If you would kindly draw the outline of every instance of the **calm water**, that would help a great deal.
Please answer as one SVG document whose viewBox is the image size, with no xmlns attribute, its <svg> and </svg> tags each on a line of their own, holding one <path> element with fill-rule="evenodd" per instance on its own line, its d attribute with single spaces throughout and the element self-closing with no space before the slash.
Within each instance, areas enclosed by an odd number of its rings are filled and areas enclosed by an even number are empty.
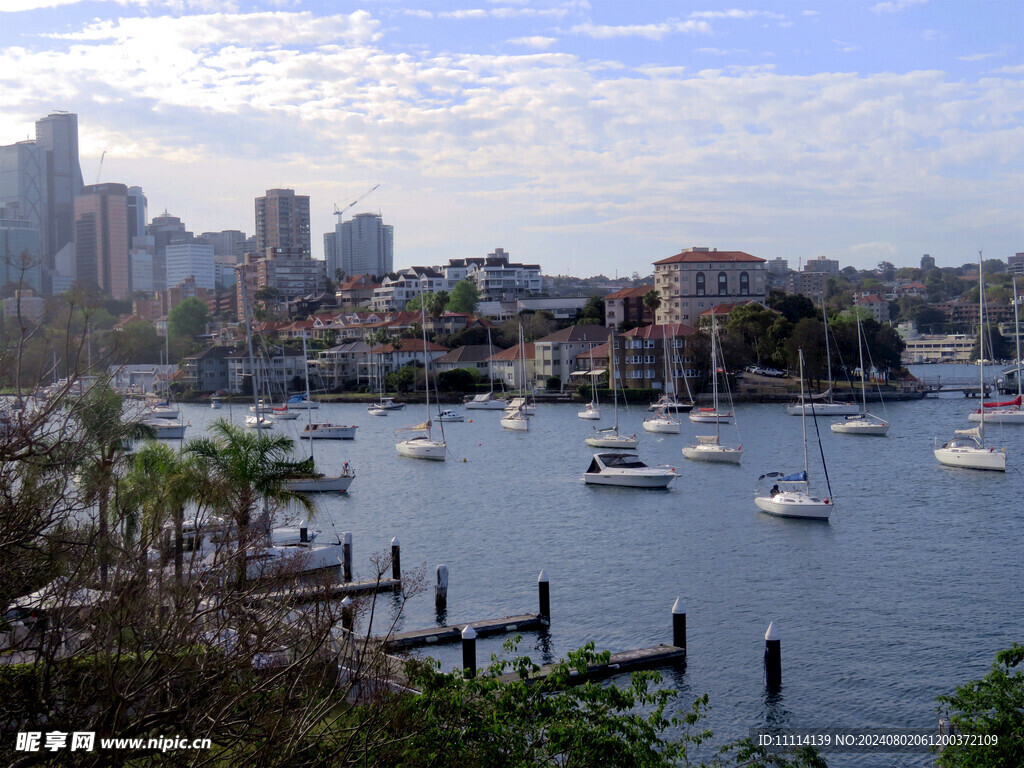
<svg viewBox="0 0 1024 768">
<path fill-rule="evenodd" d="M 357 574 L 371 576 L 370 555 L 387 551 L 392 535 L 401 540 L 403 570 L 424 569 L 426 589 L 409 601 L 398 628 L 430 627 L 435 621 L 432 584 L 437 563 L 450 568 L 449 624 L 536 611 L 536 578 L 543 567 L 551 580 L 553 622 L 546 638 L 526 634 L 519 650 L 545 662 L 592 640 L 598 648 L 619 651 L 671 641 L 671 604 L 680 595 L 687 606 L 689 659 L 685 672 L 668 673 L 667 683 L 681 691 L 681 707 L 707 691 L 713 710 L 708 723 L 722 739 L 739 738 L 751 727 L 766 724 L 796 727 L 935 727 L 935 696 L 986 672 L 997 651 L 1021 639 L 1022 525 L 1024 427 L 988 426 L 987 437 L 1010 452 L 1006 474 L 944 468 L 932 457 L 933 438 L 967 426 L 966 416 L 977 401 L 958 396 L 886 405 L 893 427 L 886 439 L 833 434 L 824 419 L 819 426 L 837 505 L 830 523 L 791 521 L 765 516 L 752 504 L 757 475 L 767 471 L 802 468 L 801 419 L 786 414 L 782 405 L 741 405 L 736 409 L 744 452 L 741 467 L 688 463 L 679 453 L 684 440 L 713 426 L 683 421 L 682 436 L 657 436 L 641 431 L 642 411 L 620 411 L 620 426 L 641 436 L 639 455 L 649 464 L 675 465 L 681 475 L 668 492 L 586 487 L 581 477 L 593 451 L 582 442 L 595 423 L 577 419 L 578 406 L 540 405 L 529 434 L 500 429 L 500 412 L 464 412 L 474 423 L 445 424 L 450 457 L 445 464 L 402 459 L 394 451 L 393 429 L 423 420 L 423 405 L 376 419 L 354 404 L 322 406 L 313 418 L 361 426 L 355 441 L 317 443 L 318 459 L 352 462 L 359 474 L 348 495 L 323 498 L 320 520 L 325 532 L 353 532 Z M 781 696 L 766 699 L 762 675 L 763 634 L 771 620 L 781 632 L 784 670 Z M 191 437 L 201 433 L 201 425 L 229 412 L 184 405 Z M 920 366 L 914 372 L 975 380 L 974 366 Z M 446 670 L 462 665 L 456 645 L 433 649 Z M 502 637 L 479 640 L 480 663 L 501 649 Z M 812 444 L 812 489 L 825 493 L 823 480 Z M 864 756 L 830 756 L 831 765 L 866 764 Z M 904 765 L 930 764 L 923 755 L 900 755 Z M 723 440 L 734 442 L 734 428 L 723 424 Z"/>
</svg>

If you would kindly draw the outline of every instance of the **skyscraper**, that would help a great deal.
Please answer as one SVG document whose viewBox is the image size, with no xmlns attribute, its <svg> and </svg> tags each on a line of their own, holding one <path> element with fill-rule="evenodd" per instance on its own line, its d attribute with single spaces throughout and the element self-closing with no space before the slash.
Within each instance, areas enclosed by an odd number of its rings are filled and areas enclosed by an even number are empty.
<svg viewBox="0 0 1024 768">
<path fill-rule="evenodd" d="M 361 213 L 346 221 L 337 223 L 335 232 L 325 234 L 325 257 L 327 261 L 327 274 L 330 279 L 336 279 L 336 273 L 339 268 L 350 278 L 363 274 L 377 275 L 393 271 L 393 225 L 383 225 L 381 214 Z"/>
<path fill-rule="evenodd" d="M 255 198 L 255 215 L 257 252 L 264 254 L 268 248 L 280 248 L 292 251 L 298 250 L 304 258 L 311 258 L 310 215 L 310 196 L 296 195 L 293 189 L 267 189 L 266 196 Z"/>
<path fill-rule="evenodd" d="M 134 237 L 146 236 L 146 223 L 148 219 L 148 202 L 140 186 L 129 186 L 127 192 L 128 228 L 129 246 L 134 247 Z"/>
<path fill-rule="evenodd" d="M 75 199 L 74 218 L 76 281 L 87 286 L 96 286 L 117 299 L 131 294 L 131 273 L 129 257 L 127 187 L 118 183 L 104 183 L 83 187 L 79 196 Z"/>
<path fill-rule="evenodd" d="M 75 239 L 74 225 L 75 215 L 75 197 L 82 191 L 83 181 L 79 160 L 77 115 L 73 113 L 58 112 L 36 121 L 36 143 L 47 152 L 47 222 L 45 226 L 47 241 L 46 248 L 47 254 L 51 259 L 65 246 Z"/>
<path fill-rule="evenodd" d="M 187 230 L 180 218 L 171 215 L 165 210 L 163 214 L 154 218 L 146 228 L 146 234 L 153 237 L 152 283 L 154 290 L 164 290 L 170 287 L 167 279 L 166 256 L 166 248 L 170 243 L 191 242 L 194 238 L 193 233 Z"/>
</svg>

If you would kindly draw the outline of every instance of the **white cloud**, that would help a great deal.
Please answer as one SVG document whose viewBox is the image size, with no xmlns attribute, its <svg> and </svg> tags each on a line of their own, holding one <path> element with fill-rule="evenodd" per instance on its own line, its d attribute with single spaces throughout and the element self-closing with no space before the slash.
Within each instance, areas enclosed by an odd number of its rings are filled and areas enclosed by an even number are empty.
<svg viewBox="0 0 1024 768">
<path fill-rule="evenodd" d="M 586 23 L 575 25 L 569 29 L 571 34 L 578 34 L 599 39 L 607 39 L 621 37 L 641 37 L 654 40 L 659 40 L 667 35 L 675 33 L 696 33 L 709 34 L 711 30 L 710 25 L 703 21 L 670 21 L 653 24 L 635 25 L 621 25 L 615 26 Z"/>
<path fill-rule="evenodd" d="M 965 55 L 956 57 L 958 60 L 966 62 L 974 62 L 986 60 L 992 58 L 997 58 L 1005 55 L 1001 53 L 981 53 L 979 54 Z"/>
<path fill-rule="evenodd" d="M 507 42 L 511 44 L 532 48 L 540 50 L 545 50 L 558 41 L 557 38 L 540 36 L 530 36 L 511 39 Z"/>
<path fill-rule="evenodd" d="M 846 53 L 855 52 L 861 50 L 861 47 L 851 43 L 844 42 L 839 40 L 833 39 L 832 42 L 838 51 Z"/>
<path fill-rule="evenodd" d="M 923 4 L 928 2 L 928 0 L 892 0 L 879 3 L 872 7 L 872 11 L 877 14 L 888 13 L 896 13 L 907 9 L 917 5 Z"/>
<path fill-rule="evenodd" d="M 438 18 L 457 19 L 479 19 L 488 17 L 489 11 L 482 9 L 461 9 L 456 11 L 440 12 L 436 13 Z"/>
<path fill-rule="evenodd" d="M 689 18 L 743 20 L 759 18 L 764 18 L 778 20 L 786 19 L 785 15 L 766 11 L 732 9 L 724 11 L 700 11 L 691 13 Z"/>
</svg>

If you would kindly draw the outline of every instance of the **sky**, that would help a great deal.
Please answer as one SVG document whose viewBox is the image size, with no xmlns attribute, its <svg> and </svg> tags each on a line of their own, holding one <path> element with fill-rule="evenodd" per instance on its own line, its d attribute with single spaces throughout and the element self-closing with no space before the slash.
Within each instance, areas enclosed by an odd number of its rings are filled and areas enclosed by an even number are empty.
<svg viewBox="0 0 1024 768">
<path fill-rule="evenodd" d="M 653 262 L 695 245 L 788 259 L 791 267 L 822 254 L 847 266 L 872 269 L 880 260 L 916 267 L 925 252 L 945 267 L 1024 251 L 1024 3 L 1014 0 L 915 0 L 799 2 L 636 2 L 588 0 L 470 0 L 442 2 L 243 0 L 1 0 L 0 5 L 0 145 L 34 137 L 34 121 L 56 109 L 78 113 L 84 183 L 119 182 L 144 188 L 151 218 L 167 210 L 195 232 L 254 228 L 254 198 L 271 188 L 291 188 L 311 197 L 313 254 L 322 257 L 322 234 L 333 229 L 339 210 L 381 185 L 342 216 L 378 211 L 395 229 L 395 266 L 431 265 L 505 249 L 514 261 L 540 264 L 544 274 L 647 275 Z"/>
</svg>

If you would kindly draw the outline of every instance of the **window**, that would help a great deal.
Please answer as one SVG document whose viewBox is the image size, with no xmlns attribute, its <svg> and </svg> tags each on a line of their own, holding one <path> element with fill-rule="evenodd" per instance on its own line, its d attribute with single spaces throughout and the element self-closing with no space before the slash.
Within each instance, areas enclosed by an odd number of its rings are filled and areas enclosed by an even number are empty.
<svg viewBox="0 0 1024 768">
<path fill-rule="evenodd" d="M 705 295 L 705 276 L 703 272 L 696 274 L 696 287 L 695 291 L 696 295 L 701 296 Z"/>
<path fill-rule="evenodd" d="M 728 295 L 728 287 L 727 274 L 723 271 L 718 273 L 718 295 Z"/>
<path fill-rule="evenodd" d="M 655 356 L 651 355 L 648 355 L 644 356 L 644 362 L 648 364 L 651 364 L 655 362 Z"/>
<path fill-rule="evenodd" d="M 655 347 L 655 343 L 653 339 L 646 339 L 644 345 L 647 348 L 653 348 Z"/>
<path fill-rule="evenodd" d="M 741 296 L 749 295 L 749 273 L 745 271 L 740 273 L 740 287 L 739 291 Z"/>
</svg>

